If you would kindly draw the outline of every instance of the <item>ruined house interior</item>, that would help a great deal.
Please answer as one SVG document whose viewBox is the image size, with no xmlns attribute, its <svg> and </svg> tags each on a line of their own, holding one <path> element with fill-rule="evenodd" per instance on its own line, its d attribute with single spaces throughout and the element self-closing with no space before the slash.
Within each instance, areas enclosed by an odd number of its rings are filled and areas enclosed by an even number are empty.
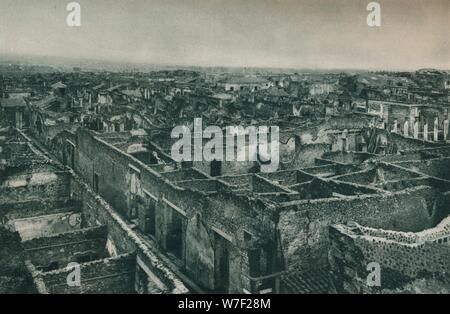
<svg viewBox="0 0 450 314">
<path fill-rule="evenodd" d="M 281 159 L 278 171 L 267 173 L 251 171 L 253 162 L 176 162 L 170 156 L 172 142 L 169 129 L 142 127 L 142 120 L 135 119 L 129 130 L 97 130 L 60 121 L 56 124 L 46 122 L 45 109 L 38 105 L 18 106 L 16 115 L 4 114 L 0 134 L 0 173 L 1 287 L 3 292 L 46 293 L 344 293 L 449 292 L 450 228 L 449 206 L 450 194 L 450 146 L 444 141 L 423 141 L 375 127 L 369 118 L 350 113 L 330 117 L 310 126 L 293 119 L 281 127 Z M 381 286 L 367 285 L 367 264 L 377 262 L 381 267 Z M 70 263 L 80 264 L 82 286 L 67 285 Z"/>
</svg>

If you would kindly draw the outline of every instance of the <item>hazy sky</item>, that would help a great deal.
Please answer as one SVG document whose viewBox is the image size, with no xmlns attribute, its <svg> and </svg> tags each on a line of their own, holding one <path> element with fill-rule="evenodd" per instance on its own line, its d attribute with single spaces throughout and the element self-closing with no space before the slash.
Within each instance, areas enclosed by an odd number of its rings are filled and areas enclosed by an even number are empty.
<svg viewBox="0 0 450 314">
<path fill-rule="evenodd" d="M 366 22 L 367 14 L 366 7 L 370 0 L 79 0 L 81 7 L 81 27 L 69 28 L 66 23 L 68 0 L 0 0 L 0 54 L 29 54 L 76 57 L 160 64 L 317 68 L 415 69 L 425 67 L 450 68 L 449 34 L 450 24 L 449 0 L 380 0 L 382 27 L 369 27 Z"/>
</svg>

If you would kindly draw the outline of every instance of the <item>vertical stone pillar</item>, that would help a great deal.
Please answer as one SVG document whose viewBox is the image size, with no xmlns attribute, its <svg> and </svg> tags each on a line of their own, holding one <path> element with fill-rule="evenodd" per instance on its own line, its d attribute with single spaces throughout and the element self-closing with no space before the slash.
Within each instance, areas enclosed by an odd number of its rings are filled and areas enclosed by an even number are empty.
<svg viewBox="0 0 450 314">
<path fill-rule="evenodd" d="M 408 137 L 409 135 L 409 122 L 407 119 L 404 124 L 403 133 L 404 137 Z"/>
<path fill-rule="evenodd" d="M 343 152 L 347 152 L 348 143 L 347 140 L 348 135 L 348 131 L 349 130 L 345 129 L 342 134 L 341 139 L 342 143 L 341 144 L 341 151 Z"/>
<path fill-rule="evenodd" d="M 438 117 L 436 117 L 434 121 L 433 138 L 433 139 L 436 143 L 439 139 L 439 124 Z"/>
<path fill-rule="evenodd" d="M 419 117 L 419 112 L 417 107 L 413 107 L 411 108 L 410 109 L 410 113 L 409 120 L 411 121 L 410 124 L 410 128 L 414 127 L 413 126 L 414 121 Z"/>
<path fill-rule="evenodd" d="M 241 273 L 241 278 L 242 292 L 246 294 L 251 294 L 256 292 L 252 286 L 252 283 L 249 276 L 250 276 L 249 254 L 249 250 L 243 250 L 241 254 L 241 267 L 240 271 Z"/>
<path fill-rule="evenodd" d="M 427 121 L 424 125 L 423 130 L 423 139 L 424 141 L 428 141 L 428 124 Z"/>
<path fill-rule="evenodd" d="M 444 119 L 443 126 L 443 131 L 444 141 L 447 141 L 448 140 L 449 126 L 449 121 L 447 118 L 445 121 Z"/>
<path fill-rule="evenodd" d="M 22 124 L 23 120 L 22 112 L 19 110 L 18 109 L 15 113 L 15 127 L 18 129 L 22 129 L 23 123 Z"/>
<path fill-rule="evenodd" d="M 398 122 L 395 118 L 393 125 L 392 131 L 393 133 L 397 133 L 398 131 Z"/>
<path fill-rule="evenodd" d="M 419 122 L 417 121 L 414 122 L 413 133 L 413 137 L 416 139 L 420 138 L 419 137 Z"/>
</svg>

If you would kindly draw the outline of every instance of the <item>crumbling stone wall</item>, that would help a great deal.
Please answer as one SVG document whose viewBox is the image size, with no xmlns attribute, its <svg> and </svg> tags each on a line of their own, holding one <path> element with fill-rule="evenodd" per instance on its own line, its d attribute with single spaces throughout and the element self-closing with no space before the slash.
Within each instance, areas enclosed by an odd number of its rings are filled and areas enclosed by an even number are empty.
<svg viewBox="0 0 450 314">
<path fill-rule="evenodd" d="M 344 223 L 348 221 L 354 221 L 370 227 L 395 230 L 414 231 L 421 230 L 435 226 L 436 218 L 448 209 L 445 204 L 449 201 L 431 188 L 422 186 L 394 193 L 369 195 L 353 196 L 342 198 L 319 199 L 307 201 L 296 201 L 284 204 L 280 209 L 278 226 L 281 236 L 283 249 L 288 267 L 301 267 L 306 269 L 312 265 L 327 266 L 328 234 L 328 226 L 337 223 Z"/>
<path fill-rule="evenodd" d="M 364 115 L 354 114 L 347 114 L 349 115 L 332 116 L 327 119 L 324 123 L 320 125 L 320 129 L 325 130 L 335 130 L 356 129 L 362 129 L 367 127 L 372 121 L 372 117 Z"/>
<path fill-rule="evenodd" d="M 120 214 L 126 214 L 127 204 L 127 199 L 126 194 L 128 187 L 128 183 L 126 179 L 129 169 L 128 165 L 129 161 L 127 157 L 117 153 L 107 146 L 98 145 L 87 132 L 81 132 L 77 139 L 77 146 L 75 158 L 75 169 L 93 188 L 94 184 L 94 175 L 99 173 L 98 182 L 99 192 Z"/>
<path fill-rule="evenodd" d="M 384 183 L 394 182 L 398 182 L 398 183 L 411 181 L 425 179 L 423 175 L 394 165 L 382 163 L 373 166 L 367 169 L 345 175 L 334 177 L 334 179 L 342 181 L 349 182 L 366 185 L 378 185 L 382 188 Z"/>
<path fill-rule="evenodd" d="M 96 293 L 119 294 L 134 293 L 134 278 L 136 270 L 136 257 L 131 254 L 124 254 L 119 256 L 91 262 L 80 264 L 81 285 L 72 287 L 67 284 L 67 278 L 74 269 L 61 269 L 39 274 L 44 283 L 49 293 L 56 294 L 81 293 L 83 294 Z"/>
<path fill-rule="evenodd" d="M 321 157 L 325 152 L 329 152 L 331 148 L 329 144 L 318 143 L 318 144 L 296 144 L 296 148 L 294 157 L 291 160 L 288 167 L 294 169 L 310 167 L 315 165 L 315 160 Z"/>
<path fill-rule="evenodd" d="M 89 226 L 94 226 L 103 225 L 107 227 L 108 233 L 107 247 L 114 248 L 115 254 L 123 254 L 135 252 L 140 259 L 152 274 L 154 280 L 159 281 L 153 284 L 162 292 L 187 293 L 187 289 L 177 276 L 176 276 L 162 263 L 157 254 L 154 253 L 152 248 L 147 246 L 127 224 L 121 216 L 104 200 L 95 194 L 89 186 L 83 182 L 75 175 L 71 184 L 73 198 L 82 203 L 83 221 Z"/>
<path fill-rule="evenodd" d="M 25 256 L 23 248 L 21 244 L 21 239 L 18 233 L 9 231 L 3 228 L 0 223 L 0 293 L 3 294 L 34 293 L 32 279 L 25 265 Z"/>
<path fill-rule="evenodd" d="M 413 161 L 395 162 L 396 165 L 416 171 L 435 177 L 448 180 L 450 177 L 450 158 L 440 158 L 438 159 L 432 159 L 424 161 Z"/>
<path fill-rule="evenodd" d="M 371 194 L 378 193 L 382 192 L 378 189 L 372 188 L 371 187 L 362 185 L 349 183 L 345 182 L 339 182 L 334 180 L 330 180 L 322 179 L 319 181 L 325 182 L 326 188 L 332 192 L 333 192 L 344 195 L 352 195 Z"/>
<path fill-rule="evenodd" d="M 7 203 L 20 202 L 26 200 L 40 199 L 44 194 L 47 199 L 53 198 L 54 199 L 60 198 L 63 196 L 68 196 L 70 187 L 70 178 L 68 174 L 64 173 L 37 173 L 30 176 L 24 176 L 16 178 L 12 178 L 8 181 L 3 183 L 3 187 L 0 188 L 0 192 L 2 196 L 1 203 Z"/>
<path fill-rule="evenodd" d="M 396 145 L 399 151 L 403 150 L 407 150 L 418 149 L 419 147 L 423 148 L 427 148 L 443 146 L 443 145 L 439 143 L 427 142 L 422 140 L 411 138 L 407 138 L 399 134 L 394 133 L 390 133 L 389 136 L 389 141 Z"/>
<path fill-rule="evenodd" d="M 53 262 L 57 262 L 60 269 L 72 262 L 80 262 L 77 258 L 82 257 L 85 253 L 97 259 L 107 257 L 106 246 L 107 231 L 105 227 L 97 227 L 62 233 L 47 237 L 42 237 L 24 241 L 23 245 L 26 252 L 26 258 L 30 260 L 35 266 L 45 266 Z"/>
<path fill-rule="evenodd" d="M 330 262 L 334 285 L 337 292 L 356 293 L 393 293 L 408 292 L 449 293 L 450 289 L 449 263 L 450 257 L 450 247 L 447 242 L 450 241 L 448 220 L 445 224 L 435 228 L 439 234 L 442 230 L 446 228 L 446 237 L 442 240 L 429 241 L 421 236 L 435 232 L 431 229 L 417 234 L 403 234 L 399 232 L 393 232 L 378 230 L 370 230 L 360 226 L 348 227 L 341 225 L 332 226 L 329 233 L 330 239 Z M 367 265 L 374 262 L 380 264 L 380 286 L 373 286 L 369 284 L 367 278 L 369 274 Z M 414 289 L 415 284 L 424 279 L 428 284 L 423 286 L 422 291 Z"/>
<path fill-rule="evenodd" d="M 17 219 L 15 220 L 9 221 L 8 225 L 11 225 L 11 230 L 15 230 L 19 232 L 22 239 L 27 240 L 39 237 L 43 237 L 75 230 L 79 228 L 82 220 L 80 212 L 62 211 L 62 212 L 33 217 Z"/>
<path fill-rule="evenodd" d="M 289 190 L 283 187 L 276 183 L 274 183 L 263 177 L 256 175 L 252 175 L 251 179 L 252 191 L 258 193 L 274 193 L 289 192 Z"/>
<path fill-rule="evenodd" d="M 38 216 L 54 214 L 59 213 L 76 211 L 80 206 L 80 204 L 76 202 L 65 197 L 54 199 L 47 199 L 43 198 L 39 199 L 28 200 L 10 203 L 0 203 L 0 221 L 9 221 L 17 219 L 28 218 Z"/>
<path fill-rule="evenodd" d="M 203 278 L 205 286 L 211 285 L 212 271 L 211 262 L 206 259 L 204 265 L 199 265 L 197 260 L 185 254 L 197 254 L 195 249 L 186 248 L 201 238 L 207 239 L 204 235 L 185 231 L 192 218 L 198 214 L 202 217 L 202 221 L 207 227 L 211 235 L 218 232 L 222 234 L 230 243 L 229 256 L 230 266 L 229 291 L 243 292 L 243 274 L 246 270 L 245 261 L 241 258 L 244 239 L 244 229 L 253 234 L 255 238 L 268 239 L 273 238 L 275 224 L 271 220 L 272 215 L 265 205 L 254 200 L 250 200 L 245 197 L 238 197 L 227 188 L 218 189 L 217 193 L 209 194 L 189 189 L 180 188 L 169 182 L 161 175 L 131 156 L 126 154 L 109 144 L 92 136 L 91 133 L 81 130 L 77 131 L 76 170 L 89 180 L 94 172 L 99 174 L 99 193 L 122 214 L 127 213 L 130 206 L 138 206 L 130 198 L 130 170 L 139 173 L 139 181 L 137 190 L 133 197 L 137 201 L 146 195 L 143 191 L 148 191 L 159 201 L 156 207 L 156 241 L 164 250 L 170 231 L 171 212 L 174 206 L 185 215 L 183 219 L 183 258 L 187 271 L 201 278 L 200 273 L 209 268 L 211 272 Z M 87 199 L 83 203 L 90 204 L 94 211 L 86 209 L 86 213 L 94 212 L 91 218 L 87 217 L 88 221 L 93 222 L 97 220 L 111 227 L 117 224 L 109 222 L 108 214 L 101 211 L 92 205 L 92 201 Z M 133 244 L 123 244 L 117 239 L 118 252 L 133 248 Z M 112 238 L 117 232 L 109 230 Z M 164 200 L 170 200 L 170 207 Z M 209 250 L 206 242 L 203 247 Z M 89 185 L 94 186 L 92 179 Z"/>
<path fill-rule="evenodd" d="M 196 277 L 198 282 L 205 287 L 214 288 L 215 284 L 214 277 L 214 265 L 215 261 L 214 236 L 201 220 L 200 216 L 196 216 L 187 221 L 186 234 L 186 238 L 190 241 L 186 248 L 186 252 L 185 256 L 186 260 L 187 270 L 189 274 Z"/>
<path fill-rule="evenodd" d="M 216 232 L 229 243 L 229 254 L 230 280 L 229 292 L 242 293 L 243 289 L 250 289 L 246 274 L 248 274 L 248 262 L 245 258 L 244 230 L 251 233 L 255 237 L 267 242 L 272 238 L 275 231 L 273 222 L 270 220 L 271 214 L 263 204 L 254 204 L 244 198 L 238 197 L 224 187 L 221 189 L 219 184 L 218 193 L 193 197 L 193 191 L 173 188 L 164 191 L 164 197 L 184 212 L 187 225 L 185 241 L 186 245 L 185 266 L 188 272 L 201 280 L 201 284 L 210 289 L 216 287 L 212 280 L 214 275 L 215 267 L 210 258 L 212 250 L 217 248 L 214 239 Z M 165 217 L 170 207 L 159 207 L 161 217 Z M 201 217 L 201 225 L 196 229 L 198 217 Z M 198 253 L 204 254 L 205 258 L 198 259 Z M 165 238 L 163 233 L 160 237 Z"/>
<path fill-rule="evenodd" d="M 54 136 L 50 147 L 55 156 L 66 165 L 72 167 L 71 162 L 72 164 L 72 154 L 74 154 L 74 146 L 76 142 L 76 134 L 67 130 L 63 130 L 63 131 Z"/>
</svg>

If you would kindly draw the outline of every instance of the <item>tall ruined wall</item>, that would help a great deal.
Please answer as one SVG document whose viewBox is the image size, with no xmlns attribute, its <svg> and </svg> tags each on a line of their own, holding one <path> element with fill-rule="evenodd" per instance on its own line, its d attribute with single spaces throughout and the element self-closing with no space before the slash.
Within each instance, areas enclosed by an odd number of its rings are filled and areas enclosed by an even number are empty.
<svg viewBox="0 0 450 314">
<path fill-rule="evenodd" d="M 313 265 L 327 265 L 328 240 L 328 226 L 337 223 L 345 223 L 349 221 L 354 221 L 366 226 L 393 230 L 414 231 L 421 230 L 435 226 L 438 219 L 442 219 L 443 212 L 447 212 L 448 196 L 442 196 L 431 188 L 422 186 L 394 193 L 370 195 L 365 195 L 354 197 L 322 199 L 289 203 L 285 208 L 280 211 L 278 225 L 281 235 L 282 245 L 287 263 L 290 267 L 302 267 L 307 268 Z"/>
<path fill-rule="evenodd" d="M 124 154 L 118 153 L 106 145 L 102 145 L 93 139 L 88 132 L 81 132 L 77 137 L 77 145 L 75 157 L 75 170 L 93 187 L 95 173 L 99 173 L 98 193 L 104 197 L 120 214 L 125 214 L 128 206 L 127 201 L 127 192 L 129 184 L 127 178 L 129 167 L 131 160 Z"/>
<path fill-rule="evenodd" d="M 450 293 L 450 263 L 450 248 L 448 244 L 450 240 L 450 226 L 447 221 L 444 236 L 440 237 L 442 226 L 415 234 L 409 234 L 379 230 L 373 230 L 369 231 L 362 227 L 354 229 L 341 225 L 331 226 L 329 234 L 331 242 L 329 256 L 333 280 L 336 291 L 342 293 L 398 293 L 402 292 L 417 293 Z M 368 283 L 368 275 L 373 269 L 368 268 L 369 263 L 378 263 L 380 267 L 380 286 L 373 286 Z M 426 235 L 434 232 L 438 233 L 437 238 L 432 241 L 427 241 Z"/>
<path fill-rule="evenodd" d="M 187 290 L 183 283 L 169 270 L 162 264 L 157 256 L 142 241 L 113 208 L 100 197 L 96 195 L 88 185 L 83 182 L 75 175 L 71 185 L 72 189 L 73 198 L 77 200 L 82 204 L 83 220 L 88 226 L 92 226 L 103 225 L 107 227 L 108 232 L 107 247 L 111 255 L 122 254 L 135 252 L 154 276 L 158 282 L 154 284 L 160 291 L 178 293 L 186 293 Z"/>
<path fill-rule="evenodd" d="M 77 134 L 77 144 L 75 160 L 75 168 L 93 187 L 93 177 L 96 172 L 99 176 L 98 192 L 115 208 L 123 215 L 127 215 L 131 207 L 141 207 L 139 203 L 147 198 L 146 190 L 156 199 L 156 241 L 161 248 L 166 249 L 167 240 L 170 234 L 174 211 L 176 215 L 181 215 L 183 232 L 183 240 L 184 245 L 182 255 L 187 271 L 191 273 L 194 278 L 203 278 L 205 286 L 211 286 L 211 279 L 214 274 L 214 264 L 211 259 L 200 260 L 194 257 L 204 253 L 211 256 L 211 250 L 216 248 L 214 237 L 217 232 L 222 233 L 229 243 L 230 259 L 230 290 L 237 292 L 242 292 L 242 272 L 246 270 L 246 260 L 241 257 L 244 240 L 244 229 L 256 237 L 269 240 L 273 238 L 275 226 L 271 219 L 271 214 L 262 203 L 237 196 L 225 187 L 216 193 L 208 195 L 199 191 L 177 187 L 167 181 L 160 175 L 133 157 L 122 152 L 108 143 L 94 137 L 88 132 L 80 130 Z M 130 177 L 133 171 L 139 171 L 139 179 L 137 183 L 136 191 L 132 191 Z M 196 215 L 201 216 L 201 224 L 197 228 Z M 92 216 L 102 216 L 101 211 Z"/>
<path fill-rule="evenodd" d="M 81 215 L 79 212 L 69 211 L 59 213 L 47 214 L 43 216 L 33 217 L 10 221 L 8 225 L 11 225 L 11 230 L 15 230 L 20 233 L 22 240 L 27 240 L 39 237 L 51 236 L 52 235 L 72 231 L 79 228 L 81 223 Z"/>
<path fill-rule="evenodd" d="M 64 130 L 53 137 L 53 138 L 49 147 L 58 159 L 64 163 L 62 164 L 67 164 L 71 166 L 70 163 L 70 155 L 71 143 L 76 143 L 76 135 L 68 130 Z"/>
<path fill-rule="evenodd" d="M 263 204 L 254 204 L 250 201 L 238 197 L 227 189 L 218 184 L 218 192 L 208 195 L 198 195 L 193 198 L 193 191 L 176 188 L 168 188 L 159 198 L 167 200 L 185 213 L 185 230 L 186 234 L 185 241 L 186 246 L 184 256 L 186 262 L 185 266 L 188 272 L 208 288 L 214 287 L 215 260 L 213 257 L 217 248 L 216 233 L 220 232 L 227 240 L 230 257 L 230 292 L 241 293 L 243 288 L 248 288 L 249 284 L 246 277 L 248 273 L 248 260 L 246 260 L 244 230 L 252 234 L 254 238 L 263 241 L 268 241 L 273 238 L 275 227 L 270 214 Z M 173 210 L 163 200 L 157 210 L 157 224 L 162 226 L 166 225 Z M 157 233 L 156 237 L 163 240 L 170 230 L 162 227 Z M 151 188 L 144 183 L 147 182 L 143 178 L 143 188 Z"/>
<path fill-rule="evenodd" d="M 25 254 L 21 243 L 21 239 L 18 233 L 7 231 L 0 223 L 0 294 L 25 293 L 33 293 L 35 292 L 33 288 L 32 279 L 25 266 Z"/>
</svg>

